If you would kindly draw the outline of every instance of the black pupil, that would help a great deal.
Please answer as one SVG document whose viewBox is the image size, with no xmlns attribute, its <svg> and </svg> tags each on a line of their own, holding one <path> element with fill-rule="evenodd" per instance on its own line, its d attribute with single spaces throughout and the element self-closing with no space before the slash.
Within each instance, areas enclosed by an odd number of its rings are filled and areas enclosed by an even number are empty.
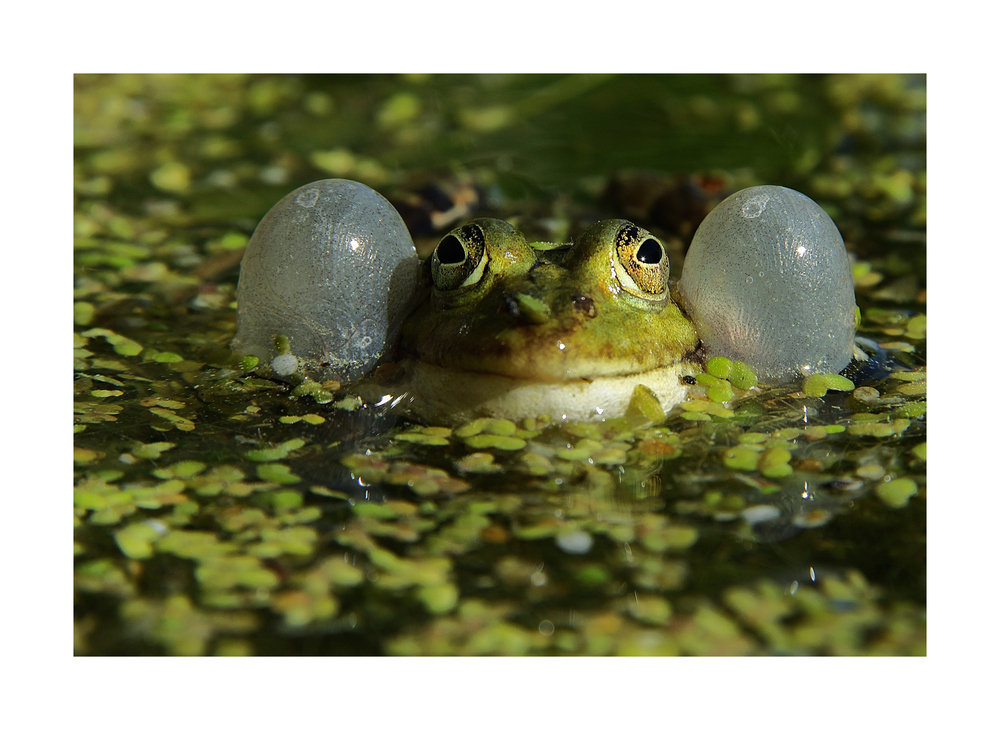
<svg viewBox="0 0 1000 730">
<path fill-rule="evenodd" d="M 662 259 L 663 254 L 662 249 L 658 242 L 651 238 L 648 238 L 641 244 L 636 252 L 636 257 L 638 261 L 647 264 L 658 264 Z"/>
<path fill-rule="evenodd" d="M 448 235 L 438 244 L 437 251 L 438 260 L 443 264 L 457 264 L 463 262 L 466 257 L 466 252 L 464 247 L 457 237 L 453 235 Z"/>
</svg>

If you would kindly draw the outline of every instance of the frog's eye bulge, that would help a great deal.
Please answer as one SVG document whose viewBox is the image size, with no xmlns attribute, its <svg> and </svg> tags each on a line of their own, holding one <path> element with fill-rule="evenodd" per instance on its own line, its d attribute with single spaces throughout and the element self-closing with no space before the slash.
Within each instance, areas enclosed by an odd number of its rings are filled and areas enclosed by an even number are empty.
<svg viewBox="0 0 1000 730">
<path fill-rule="evenodd" d="M 464 306 L 488 294 L 498 279 L 523 273 L 536 263 L 537 259 L 534 252 L 519 231 L 504 220 L 483 218 L 474 220 L 453 230 L 443 237 L 430 257 L 431 276 L 436 293 L 451 306 Z"/>
<path fill-rule="evenodd" d="M 480 281 L 489 261 L 486 249 L 485 233 L 480 225 L 470 223 L 454 230 L 446 235 L 439 243 L 431 256 L 431 272 L 434 285 L 439 290 L 448 291 L 476 284 Z"/>
<path fill-rule="evenodd" d="M 659 310 L 669 303 L 668 277 L 669 263 L 665 248 L 660 240 L 644 229 L 627 220 L 618 219 L 597 222 L 584 231 L 567 256 L 566 264 L 576 271 L 581 280 L 599 282 L 611 296 L 626 304 L 644 309 Z"/>
<path fill-rule="evenodd" d="M 615 265 L 617 277 L 627 291 L 636 296 L 654 301 L 666 299 L 669 270 L 669 263 L 663 244 L 655 237 L 632 223 L 624 223 L 615 234 Z"/>
<path fill-rule="evenodd" d="M 807 374 L 838 372 L 852 359 L 855 324 L 855 299 L 850 266 L 843 240 L 835 224 L 819 205 L 801 193 L 779 186 L 761 186 L 739 191 L 722 202 L 706 217 L 693 238 L 678 288 L 709 356 L 723 356 L 748 362 L 763 382 L 782 383 Z"/>
</svg>

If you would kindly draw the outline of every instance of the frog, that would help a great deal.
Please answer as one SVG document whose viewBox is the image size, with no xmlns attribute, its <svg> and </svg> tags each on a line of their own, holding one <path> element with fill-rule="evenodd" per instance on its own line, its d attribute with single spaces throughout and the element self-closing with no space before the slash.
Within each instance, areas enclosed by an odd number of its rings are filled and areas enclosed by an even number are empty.
<svg viewBox="0 0 1000 730">
<path fill-rule="evenodd" d="M 769 385 L 788 383 L 813 373 L 838 373 L 852 361 L 857 314 L 850 265 L 841 235 L 821 207 L 801 193 L 777 186 L 757 186 L 729 195 L 703 219 L 686 253 L 683 275 L 674 283 L 664 241 L 636 223 L 617 218 L 595 222 L 569 243 L 530 241 L 505 219 L 475 218 L 447 232 L 422 264 L 399 212 L 379 193 L 355 181 L 335 179 L 312 183 L 289 193 L 261 221 L 243 257 L 238 288 L 237 331 L 230 346 L 248 363 L 262 362 L 264 373 L 291 381 L 341 382 L 362 391 L 368 402 L 409 409 L 420 421 L 452 423 L 483 415 L 515 420 L 543 415 L 562 420 L 598 421 L 616 417 L 654 397 L 664 411 L 693 396 L 708 357 L 730 357 L 748 364 Z"/>
<path fill-rule="evenodd" d="M 407 374 L 412 409 L 430 421 L 459 421 L 481 415 L 513 420 L 544 414 L 556 419 L 590 421 L 623 416 L 637 387 L 647 387 L 666 410 L 687 398 L 695 376 L 703 370 L 696 354 L 700 336 L 680 307 L 670 279 L 670 265 L 665 243 L 649 231 L 625 219 L 602 220 L 588 227 L 573 244 L 527 241 L 523 233 L 504 220 L 479 217 L 452 230 L 442 238 L 423 266 L 430 293 L 403 324 L 397 357 Z"/>
</svg>

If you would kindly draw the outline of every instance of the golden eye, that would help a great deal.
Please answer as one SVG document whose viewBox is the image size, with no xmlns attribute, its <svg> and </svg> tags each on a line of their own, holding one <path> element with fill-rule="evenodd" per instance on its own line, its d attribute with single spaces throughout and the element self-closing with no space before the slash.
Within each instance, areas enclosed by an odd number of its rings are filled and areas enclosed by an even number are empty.
<svg viewBox="0 0 1000 730">
<path fill-rule="evenodd" d="M 431 272 L 434 285 L 438 290 L 449 291 L 473 285 L 481 279 L 488 263 L 484 232 L 479 225 L 471 223 L 454 230 L 445 236 L 434 250 L 431 259 Z"/>
<path fill-rule="evenodd" d="M 617 232 L 615 238 L 615 271 L 624 288 L 630 293 L 648 300 L 659 301 L 667 298 L 667 284 L 669 273 L 669 261 L 661 241 L 644 230 L 630 223 L 625 223 Z"/>
</svg>

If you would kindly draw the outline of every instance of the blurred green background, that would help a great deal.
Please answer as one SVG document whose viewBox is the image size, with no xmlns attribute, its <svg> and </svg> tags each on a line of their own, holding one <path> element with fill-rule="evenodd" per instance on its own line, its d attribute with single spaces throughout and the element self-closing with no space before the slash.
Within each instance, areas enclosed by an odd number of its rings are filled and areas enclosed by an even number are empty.
<svg viewBox="0 0 1000 730">
<path fill-rule="evenodd" d="M 631 169 L 676 173 L 746 170 L 756 181 L 799 187 L 833 210 L 859 191 L 876 217 L 895 217 L 905 210 L 920 224 L 925 162 L 925 80 L 923 76 L 693 75 L 558 76 L 538 75 L 474 76 L 78 76 L 76 82 L 77 194 L 106 196 L 114 205 L 137 205 L 152 196 L 168 194 L 190 202 L 188 213 L 198 216 L 229 214 L 258 219 L 284 191 L 319 177 L 346 176 L 384 190 L 417 173 L 438 174 L 460 170 L 489 170 L 509 198 L 571 191 L 589 178 Z"/>
</svg>

